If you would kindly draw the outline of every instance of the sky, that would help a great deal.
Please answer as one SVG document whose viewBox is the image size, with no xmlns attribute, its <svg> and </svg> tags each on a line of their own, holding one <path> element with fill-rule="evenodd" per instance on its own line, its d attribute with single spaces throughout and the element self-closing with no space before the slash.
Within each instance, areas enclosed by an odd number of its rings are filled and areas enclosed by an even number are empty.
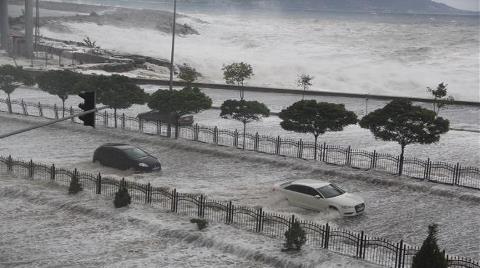
<svg viewBox="0 0 480 268">
<path fill-rule="evenodd" d="M 478 11 L 480 11 L 480 7 L 479 9 L 480 4 L 480 0 L 435 0 L 433 1 L 438 2 L 446 4 L 455 8 L 467 10 Z"/>
</svg>

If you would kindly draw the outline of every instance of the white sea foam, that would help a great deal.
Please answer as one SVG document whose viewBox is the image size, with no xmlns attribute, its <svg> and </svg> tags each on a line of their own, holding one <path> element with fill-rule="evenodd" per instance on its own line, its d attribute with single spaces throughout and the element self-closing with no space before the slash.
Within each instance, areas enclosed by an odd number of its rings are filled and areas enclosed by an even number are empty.
<svg viewBox="0 0 480 268">
<path fill-rule="evenodd" d="M 479 101 L 479 45 L 478 20 L 474 18 L 458 17 L 452 19 L 408 16 L 374 18 L 339 16 L 318 13 L 305 16 L 264 15 L 196 13 L 179 19 L 178 23 L 187 23 L 199 31 L 199 35 L 180 36 L 176 39 L 175 58 L 176 63 L 188 62 L 203 73 L 205 81 L 223 82 L 221 66 L 236 61 L 244 61 L 253 65 L 255 75 L 247 84 L 254 85 L 288 87 L 296 87 L 295 80 L 300 73 L 308 73 L 315 77 L 312 89 L 375 94 L 426 97 L 426 86 L 434 86 L 443 81 L 449 83 L 449 92 L 458 99 Z M 42 30 L 42 34 L 59 38 L 81 40 L 87 35 L 94 39 L 101 47 L 158 57 L 170 58 L 171 35 L 151 29 L 125 28 L 87 23 L 67 23 L 74 33 L 58 33 Z"/>
</svg>

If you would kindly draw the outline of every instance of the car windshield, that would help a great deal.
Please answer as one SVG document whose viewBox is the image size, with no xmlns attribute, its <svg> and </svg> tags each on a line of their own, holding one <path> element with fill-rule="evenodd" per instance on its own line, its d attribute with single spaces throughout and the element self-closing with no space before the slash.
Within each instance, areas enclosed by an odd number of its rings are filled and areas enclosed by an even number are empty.
<svg viewBox="0 0 480 268">
<path fill-rule="evenodd" d="M 148 154 L 142 150 L 137 148 L 127 148 L 129 149 L 125 149 L 124 151 L 130 158 L 135 159 L 142 158 L 148 156 Z"/>
<path fill-rule="evenodd" d="M 323 196 L 325 198 L 330 198 L 338 196 L 346 192 L 337 186 L 333 184 L 328 184 L 330 185 L 327 185 L 317 189 Z"/>
</svg>

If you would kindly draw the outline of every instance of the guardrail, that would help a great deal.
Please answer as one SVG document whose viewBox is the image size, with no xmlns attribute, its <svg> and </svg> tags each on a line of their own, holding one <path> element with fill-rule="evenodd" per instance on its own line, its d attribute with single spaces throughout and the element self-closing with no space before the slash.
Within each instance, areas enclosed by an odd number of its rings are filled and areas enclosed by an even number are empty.
<svg viewBox="0 0 480 268">
<path fill-rule="evenodd" d="M 320 249 L 324 249 L 340 253 L 387 267 L 396 268 L 402 268 L 411 267 L 412 260 L 419 248 L 405 244 L 402 239 L 398 242 L 393 242 L 382 238 L 370 236 L 363 232 L 355 232 L 331 227 L 328 223 L 324 225 L 300 219 L 294 215 L 288 216 L 265 211 L 260 207 L 241 206 L 229 201 L 218 201 L 201 194 L 181 193 L 167 187 L 153 187 L 150 183 L 142 184 L 123 179 L 119 180 L 95 174 L 80 172 L 76 169 L 72 170 L 58 168 L 53 165 L 40 164 L 29 161 L 15 160 L 10 156 L 6 157 L 0 156 L 0 174 L 12 174 L 34 180 L 50 181 L 65 186 L 69 186 L 72 178 L 76 177 L 84 190 L 97 194 L 101 194 L 113 198 L 120 187 L 127 187 L 133 203 L 144 203 L 176 213 L 205 219 L 226 224 L 279 239 L 284 239 L 284 234 L 296 220 L 306 233 L 306 243 Z M 448 262 L 448 267 L 457 268 L 480 268 L 479 262 L 468 258 L 446 255 Z"/>
</svg>

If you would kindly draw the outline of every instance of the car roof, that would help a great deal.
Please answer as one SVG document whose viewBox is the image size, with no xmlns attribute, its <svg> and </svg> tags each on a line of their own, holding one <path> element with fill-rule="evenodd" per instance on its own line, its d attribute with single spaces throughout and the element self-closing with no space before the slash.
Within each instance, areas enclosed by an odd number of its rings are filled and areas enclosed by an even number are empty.
<svg viewBox="0 0 480 268">
<path fill-rule="evenodd" d="M 118 143 L 106 143 L 99 147 L 113 147 L 121 149 L 133 148 L 137 148 L 133 146 L 128 144 Z"/>
<path fill-rule="evenodd" d="M 328 182 L 320 180 L 308 179 L 300 179 L 302 180 L 297 180 L 290 182 L 289 186 L 290 185 L 294 184 L 299 185 L 310 186 L 308 187 L 317 188 L 315 189 L 331 184 Z"/>
</svg>

